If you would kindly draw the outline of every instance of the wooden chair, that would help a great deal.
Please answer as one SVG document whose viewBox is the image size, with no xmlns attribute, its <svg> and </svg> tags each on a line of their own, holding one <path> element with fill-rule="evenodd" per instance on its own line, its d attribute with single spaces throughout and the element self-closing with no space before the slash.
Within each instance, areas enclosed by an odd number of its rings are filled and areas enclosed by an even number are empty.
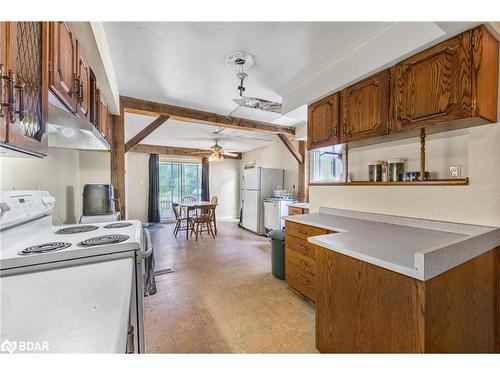
<svg viewBox="0 0 500 375">
<path fill-rule="evenodd" d="M 189 196 L 184 196 L 181 200 L 182 203 L 193 203 L 197 201 L 197 199 L 193 196 L 187 195 Z M 185 217 L 188 209 L 189 208 L 182 208 L 183 214 Z"/>
<path fill-rule="evenodd" d="M 174 229 L 174 236 L 177 237 L 178 232 L 181 230 L 185 230 L 189 232 L 189 231 L 193 226 L 193 224 L 191 218 L 188 222 L 187 217 L 183 217 L 182 213 L 181 208 L 178 203 L 176 203 L 172 202 L 172 210 L 173 210 L 176 222 Z M 183 225 L 183 222 L 185 222 L 185 225 Z"/>
<path fill-rule="evenodd" d="M 193 220 L 191 232 L 191 237 L 195 233 L 196 242 L 198 240 L 198 236 L 203 232 L 206 232 L 212 235 L 215 240 L 215 234 L 212 226 L 213 220 L 213 216 L 215 212 L 215 205 L 209 208 L 202 209 L 208 213 L 201 212 L 203 213 L 197 213 Z"/>
<path fill-rule="evenodd" d="M 217 231 L 216 216 L 215 212 L 216 206 L 214 206 L 213 211 L 213 215 L 212 220 L 213 218 L 214 231 L 216 237 L 217 235 Z M 212 197 L 210 201 L 216 205 L 218 204 L 218 196 L 216 195 Z"/>
</svg>

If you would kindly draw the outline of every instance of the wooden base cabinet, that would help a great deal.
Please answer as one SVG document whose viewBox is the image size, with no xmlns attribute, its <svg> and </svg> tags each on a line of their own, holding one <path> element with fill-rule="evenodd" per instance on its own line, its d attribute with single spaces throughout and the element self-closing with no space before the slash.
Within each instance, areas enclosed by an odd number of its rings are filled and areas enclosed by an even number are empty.
<svg viewBox="0 0 500 375">
<path fill-rule="evenodd" d="M 317 246 L 316 251 L 316 347 L 322 353 L 500 353 L 500 248 L 494 249 L 427 281 L 421 281 Z"/>
<path fill-rule="evenodd" d="M 285 238 L 285 275 L 287 284 L 292 288 L 313 302 L 316 301 L 316 250 L 315 246 L 307 241 L 307 237 L 329 233 L 328 230 L 323 229 L 288 221 L 286 221 Z"/>
</svg>

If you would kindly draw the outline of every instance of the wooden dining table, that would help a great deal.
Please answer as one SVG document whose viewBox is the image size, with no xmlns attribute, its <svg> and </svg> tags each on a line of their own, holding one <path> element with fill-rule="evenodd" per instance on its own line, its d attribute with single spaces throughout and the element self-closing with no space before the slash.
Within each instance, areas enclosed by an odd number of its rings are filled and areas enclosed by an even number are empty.
<svg viewBox="0 0 500 375">
<path fill-rule="evenodd" d="M 179 203 L 179 206 L 182 207 L 186 208 L 187 227 L 188 226 L 189 228 L 190 215 L 190 211 L 198 209 L 208 209 L 213 208 L 217 206 L 217 203 L 214 203 L 210 201 L 197 201 L 193 202 L 183 202 Z M 190 229 L 186 230 L 186 239 L 190 238 L 189 237 L 189 230 Z M 215 220 L 215 211 L 214 213 L 214 222 Z"/>
</svg>

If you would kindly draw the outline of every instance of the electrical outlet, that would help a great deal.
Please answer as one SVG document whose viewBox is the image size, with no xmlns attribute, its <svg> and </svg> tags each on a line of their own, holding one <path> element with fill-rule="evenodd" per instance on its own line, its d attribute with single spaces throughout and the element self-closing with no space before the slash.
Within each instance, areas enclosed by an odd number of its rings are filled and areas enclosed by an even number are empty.
<svg viewBox="0 0 500 375">
<path fill-rule="evenodd" d="M 449 169 L 449 174 L 451 179 L 460 179 L 461 177 L 461 167 L 460 165 L 458 166 L 450 166 Z"/>
</svg>

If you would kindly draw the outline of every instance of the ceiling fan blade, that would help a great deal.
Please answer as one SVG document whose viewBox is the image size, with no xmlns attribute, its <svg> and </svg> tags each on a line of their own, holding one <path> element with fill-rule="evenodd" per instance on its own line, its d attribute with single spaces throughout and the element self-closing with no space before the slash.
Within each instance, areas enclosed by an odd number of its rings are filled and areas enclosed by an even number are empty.
<svg viewBox="0 0 500 375">
<path fill-rule="evenodd" d="M 212 154 L 212 151 L 195 151 L 197 152 L 193 152 L 193 154 Z"/>
<path fill-rule="evenodd" d="M 237 157 L 238 155 L 238 154 L 230 152 L 223 151 L 222 154 L 225 155 L 233 157 Z"/>
<path fill-rule="evenodd" d="M 243 96 L 239 98 L 233 99 L 234 102 L 239 105 L 245 107 L 258 109 L 277 113 L 282 114 L 282 104 L 263 99 Z"/>
</svg>

